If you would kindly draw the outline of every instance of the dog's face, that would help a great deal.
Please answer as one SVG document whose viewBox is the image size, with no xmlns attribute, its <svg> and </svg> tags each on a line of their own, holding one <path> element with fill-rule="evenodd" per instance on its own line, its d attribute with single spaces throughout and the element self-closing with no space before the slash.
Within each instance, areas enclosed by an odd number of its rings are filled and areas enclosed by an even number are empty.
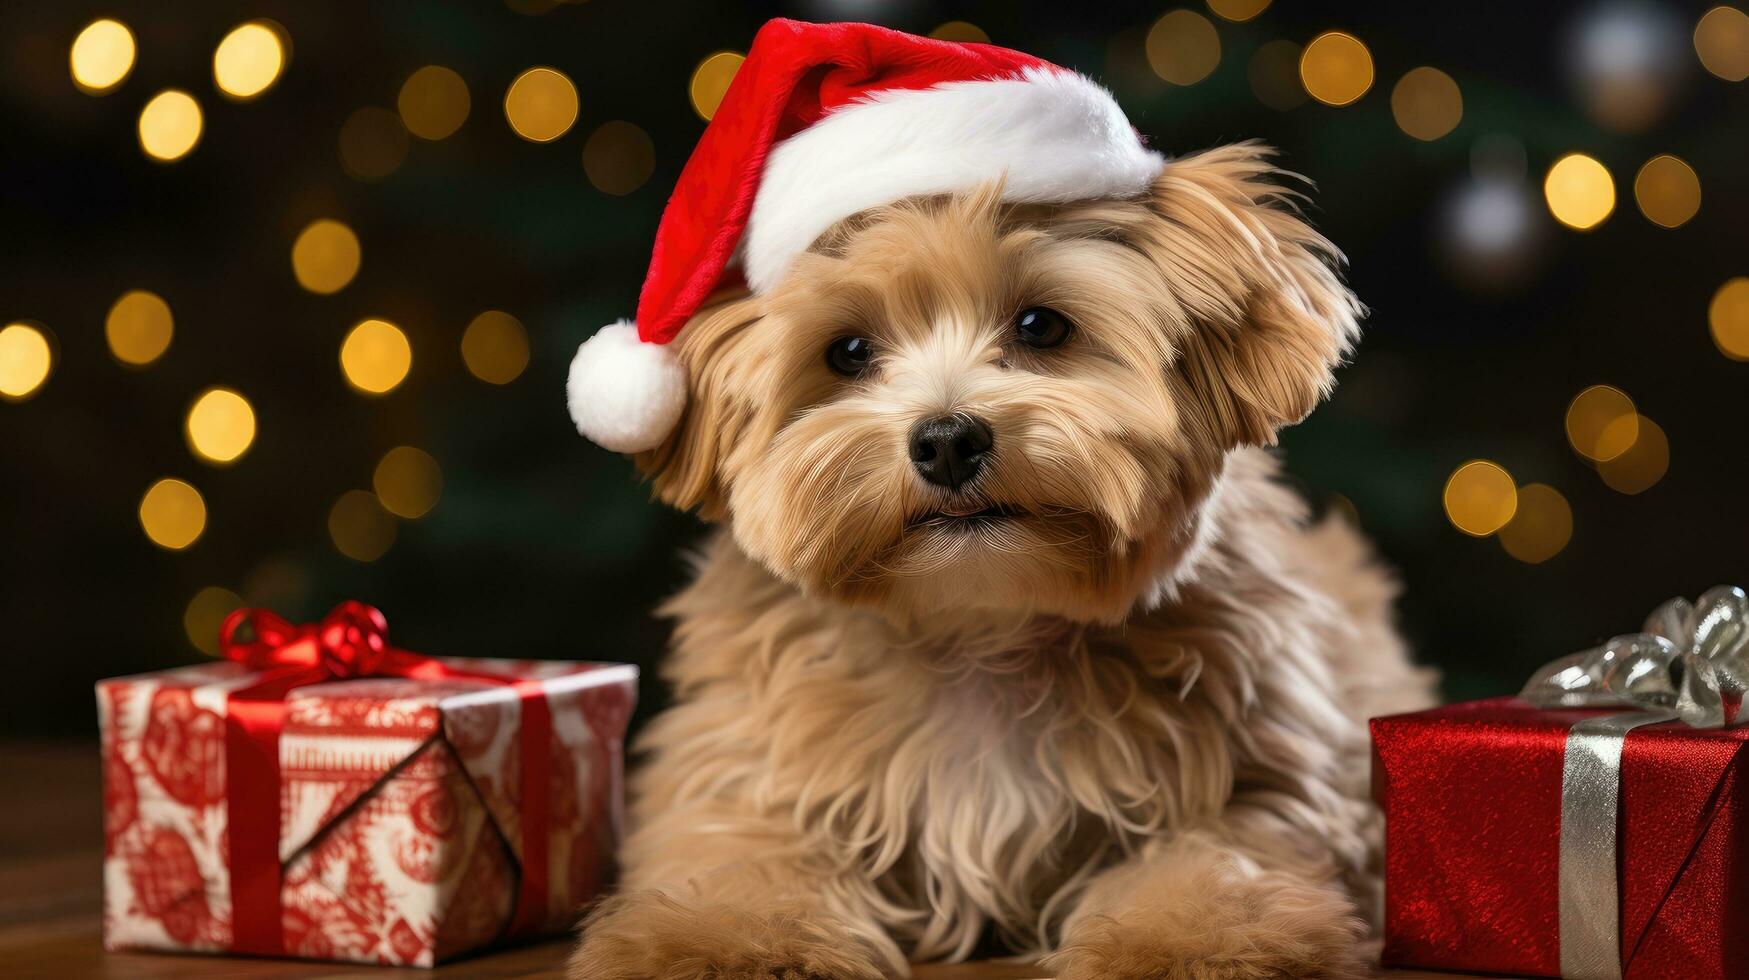
<svg viewBox="0 0 1749 980">
<path fill-rule="evenodd" d="M 640 461 L 666 500 L 728 522 L 740 547 L 781 577 L 813 593 L 876 606 L 901 618 L 964 609 L 1049 613 L 1085 620 L 1117 620 L 1174 572 L 1204 532 L 1204 512 L 1231 448 L 1272 441 L 1277 428 L 1304 416 L 1328 388 L 1331 370 L 1355 337 L 1359 307 L 1333 270 L 1333 251 L 1285 202 L 1262 150 L 1238 145 L 1169 163 L 1145 198 L 1058 206 L 1002 204 L 998 187 L 953 197 L 907 201 L 849 219 L 826 235 L 764 296 L 732 299 L 699 313 L 676 341 L 690 381 L 691 401 L 677 433 Z"/>
</svg>

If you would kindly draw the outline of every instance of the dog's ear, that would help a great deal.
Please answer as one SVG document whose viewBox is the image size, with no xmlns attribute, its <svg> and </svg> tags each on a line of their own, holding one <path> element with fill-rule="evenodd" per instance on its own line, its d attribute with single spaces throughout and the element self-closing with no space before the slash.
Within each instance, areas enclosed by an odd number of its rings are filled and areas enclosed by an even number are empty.
<svg viewBox="0 0 1749 980">
<path fill-rule="evenodd" d="M 652 480 L 655 493 L 663 501 L 682 510 L 697 509 L 701 518 L 714 521 L 725 515 L 724 468 L 752 414 L 752 406 L 733 368 L 742 361 L 733 355 L 736 348 L 746 342 L 746 329 L 762 316 L 758 300 L 741 291 L 731 295 L 716 297 L 684 326 L 675 340 L 676 354 L 688 377 L 687 405 L 676 428 L 656 449 L 637 454 L 634 462 Z"/>
<path fill-rule="evenodd" d="M 1226 444 L 1273 444 L 1278 429 L 1303 419 L 1332 388 L 1334 369 L 1355 343 L 1364 309 L 1340 278 L 1341 254 L 1301 217 L 1298 193 L 1281 185 L 1287 175 L 1268 162 L 1274 151 L 1260 144 L 1244 142 L 1168 162 L 1154 182 L 1148 204 L 1156 219 L 1149 248 L 1172 280 L 1175 294 L 1195 326 L 1181 341 L 1177 368 L 1189 396 L 1201 403 L 1203 422 Z"/>
</svg>

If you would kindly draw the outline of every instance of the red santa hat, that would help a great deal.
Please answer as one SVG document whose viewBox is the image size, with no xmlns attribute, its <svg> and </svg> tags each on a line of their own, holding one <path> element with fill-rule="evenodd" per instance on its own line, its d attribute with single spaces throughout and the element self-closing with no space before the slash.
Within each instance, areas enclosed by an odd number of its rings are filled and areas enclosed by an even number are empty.
<svg viewBox="0 0 1749 980">
<path fill-rule="evenodd" d="M 1022 53 L 991 45 L 930 40 L 867 24 L 817 25 L 779 19 L 764 25 L 679 178 L 659 226 L 635 319 L 604 327 L 580 347 L 569 369 L 568 403 L 579 432 L 611 451 L 636 452 L 657 448 L 677 423 L 687 401 L 685 375 L 667 346 L 713 290 L 739 276 L 755 294 L 773 288 L 794 258 L 839 220 L 873 207 L 916 195 L 950 193 L 1002 177 L 1005 199 L 1022 202 L 1054 202 L 1140 195 L 1161 169 L 1163 158 L 1145 146 L 1108 91 L 1088 78 Z"/>
</svg>

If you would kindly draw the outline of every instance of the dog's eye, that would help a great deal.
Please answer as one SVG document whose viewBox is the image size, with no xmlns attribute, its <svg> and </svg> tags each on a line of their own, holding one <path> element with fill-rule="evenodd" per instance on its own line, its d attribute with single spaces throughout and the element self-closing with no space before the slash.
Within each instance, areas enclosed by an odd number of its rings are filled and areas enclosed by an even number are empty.
<svg viewBox="0 0 1749 980">
<path fill-rule="evenodd" d="M 1023 310 L 1017 317 L 1015 323 L 1016 335 L 1021 342 L 1036 349 L 1047 349 L 1059 346 L 1068 338 L 1072 328 L 1067 318 L 1057 311 L 1042 306 Z"/>
<path fill-rule="evenodd" d="M 872 358 L 873 350 L 873 342 L 866 337 L 841 337 L 831 341 L 826 350 L 826 360 L 830 368 L 838 374 L 852 377 L 862 374 L 868 367 Z"/>
</svg>

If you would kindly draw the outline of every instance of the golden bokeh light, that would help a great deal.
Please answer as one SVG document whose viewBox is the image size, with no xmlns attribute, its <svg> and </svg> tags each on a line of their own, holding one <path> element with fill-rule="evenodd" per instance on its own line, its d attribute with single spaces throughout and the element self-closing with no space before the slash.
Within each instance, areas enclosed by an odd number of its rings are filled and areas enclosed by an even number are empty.
<svg viewBox="0 0 1749 980">
<path fill-rule="evenodd" d="M 286 49 L 278 26 L 262 21 L 252 21 L 236 26 L 221 41 L 213 54 L 213 70 L 215 83 L 222 93 L 236 100 L 250 100 L 266 92 L 280 77 L 286 62 Z"/>
<path fill-rule="evenodd" d="M 1145 48 L 1149 65 L 1160 78 L 1172 84 L 1187 86 L 1205 79 L 1219 64 L 1221 53 L 1220 41 L 1214 25 L 1205 17 L 1187 8 L 1168 11 L 1154 23 L 1146 37 Z"/>
<path fill-rule="evenodd" d="M 378 107 L 363 107 L 351 114 L 342 126 L 339 135 L 339 154 L 344 171 L 355 179 L 367 181 L 382 179 L 398 170 L 407 156 L 409 143 L 407 131 L 397 113 Z"/>
<path fill-rule="evenodd" d="M 695 111 L 702 119 L 709 121 L 715 113 L 740 67 L 745 60 L 744 55 L 731 51 L 721 51 L 710 55 L 701 61 L 692 74 L 688 88 L 690 101 Z"/>
<path fill-rule="evenodd" d="M 504 98 L 504 110 L 510 126 L 522 138 L 535 142 L 548 142 L 558 138 L 571 128 L 578 115 L 579 101 L 576 88 L 567 76 L 553 68 L 535 67 L 526 70 L 513 81 Z"/>
<path fill-rule="evenodd" d="M 228 464 L 240 458 L 253 443 L 256 432 L 256 419 L 251 405 L 245 397 L 230 388 L 212 387 L 200 394 L 187 412 L 184 429 L 190 450 L 200 459 L 215 464 Z"/>
<path fill-rule="evenodd" d="M 196 100 L 186 92 L 169 88 L 154 96 L 141 111 L 137 126 L 138 137 L 143 150 L 152 159 L 168 162 L 179 159 L 192 151 L 201 137 L 203 126 L 202 112 Z"/>
<path fill-rule="evenodd" d="M 1253 19 L 1263 12 L 1270 4 L 1271 0 L 1208 0 L 1208 7 L 1216 15 L 1226 20 L 1234 22 L 1244 22 Z"/>
<path fill-rule="evenodd" d="M 1262 45 L 1254 52 L 1247 66 L 1247 77 L 1254 94 L 1263 105 L 1279 111 L 1290 110 L 1304 103 L 1308 95 L 1301 81 L 1299 67 L 1302 52 L 1299 44 L 1286 40 L 1273 40 Z"/>
<path fill-rule="evenodd" d="M 1486 537 L 1498 531 L 1512 519 L 1517 509 L 1517 493 L 1513 479 L 1505 469 L 1493 462 L 1485 460 L 1472 460 L 1457 468 L 1448 479 L 1443 492 L 1444 507 L 1450 522 L 1462 532 L 1477 537 Z"/>
<path fill-rule="evenodd" d="M 1570 403 L 1565 416 L 1565 429 L 1572 448 L 1583 458 L 1596 462 L 1609 460 L 1628 450 L 1638 436 L 1637 426 L 1633 423 L 1638 417 L 1636 408 L 1630 397 L 1621 390 L 1609 385 L 1593 385 L 1581 391 Z"/>
<path fill-rule="evenodd" d="M 380 460 L 373 474 L 373 485 L 378 499 L 383 508 L 401 518 L 418 519 L 430 512 L 439 500 L 443 484 L 441 470 L 435 459 L 427 453 L 412 446 L 400 446 L 391 450 Z"/>
<path fill-rule="evenodd" d="M 148 538 L 159 546 L 172 551 L 184 550 L 199 538 L 206 526 L 207 512 L 203 498 L 193 486 L 179 479 L 163 478 L 152 485 L 141 500 L 138 511 L 139 520 Z"/>
<path fill-rule="evenodd" d="M 107 18 L 94 21 L 81 30 L 71 46 L 69 54 L 70 71 L 76 86 L 88 94 L 103 94 L 116 88 L 126 79 L 135 63 L 136 43 L 132 31 L 121 22 Z"/>
<path fill-rule="evenodd" d="M 1411 70 L 1398 81 L 1391 94 L 1392 113 L 1399 127 L 1407 134 L 1419 140 L 1432 142 L 1448 134 L 1458 125 L 1463 113 L 1463 102 L 1459 86 L 1449 75 L 1435 68 L 1423 66 Z"/>
<path fill-rule="evenodd" d="M 1667 228 L 1675 228 L 1687 222 L 1697 213 L 1701 202 L 1701 187 L 1695 171 L 1684 161 L 1672 155 L 1653 156 L 1637 173 L 1634 184 L 1634 196 L 1641 211 L 1650 221 Z"/>
<path fill-rule="evenodd" d="M 1728 81 L 1737 82 L 1749 77 L 1749 14 L 1735 7 L 1720 5 L 1709 9 L 1699 20 L 1693 33 L 1693 44 L 1703 67 L 1712 74 Z"/>
<path fill-rule="evenodd" d="M 414 136 L 431 141 L 442 140 L 453 134 L 463 125 L 471 109 L 470 93 L 465 81 L 454 71 L 441 65 L 427 65 L 412 73 L 403 84 L 397 99 L 397 108 L 405 128 Z"/>
<path fill-rule="evenodd" d="M 121 363 L 132 366 L 150 365 L 165 353 L 173 338 L 173 317 L 167 304 L 160 296 L 145 290 L 132 290 L 120 297 L 110 309 L 105 322 L 106 339 L 112 354 Z"/>
<path fill-rule="evenodd" d="M 384 394 L 398 386 L 409 373 L 412 352 L 406 335 L 394 324 L 378 319 L 367 319 L 355 326 L 347 335 L 341 347 L 340 361 L 345 377 L 354 388 L 369 394 Z"/>
<path fill-rule="evenodd" d="M 1319 35 L 1306 45 L 1300 59 L 1299 70 L 1303 86 L 1312 97 L 1330 106 L 1345 106 L 1359 100 L 1373 85 L 1374 71 L 1371 55 L 1365 44 L 1351 34 L 1339 31 L 1330 31 Z"/>
<path fill-rule="evenodd" d="M 1598 470 L 1605 484 L 1616 491 L 1631 495 L 1643 492 L 1658 483 L 1667 471 L 1669 463 L 1669 447 L 1666 434 L 1655 422 L 1643 416 L 1637 416 L 1632 427 L 1638 433 L 1629 449 L 1613 458 L 1599 463 Z M 1626 423 L 1618 423 L 1617 429 Z"/>
<path fill-rule="evenodd" d="M 967 43 L 990 43 L 990 37 L 983 29 L 969 22 L 956 20 L 943 23 L 930 32 L 930 37 L 940 40 Z"/>
<path fill-rule="evenodd" d="M 243 599 L 234 592 L 218 586 L 208 586 L 199 590 L 191 599 L 184 611 L 183 624 L 188 639 L 198 650 L 211 656 L 217 656 L 221 653 L 219 641 L 222 625 L 229 614 L 244 605 Z"/>
<path fill-rule="evenodd" d="M 15 321 L 0 329 L 0 400 L 21 401 L 34 395 L 46 381 L 52 371 L 54 359 L 53 349 L 47 335 L 36 326 Z"/>
<path fill-rule="evenodd" d="M 1516 510 L 1511 520 L 1498 531 L 1498 540 L 1510 556 L 1533 565 L 1546 561 L 1563 550 L 1571 538 L 1573 525 L 1571 508 L 1564 496 L 1546 484 L 1530 484 L 1518 490 Z"/>
<path fill-rule="evenodd" d="M 602 192 L 618 196 L 631 193 L 647 182 L 655 168 L 655 152 L 652 140 L 642 128 L 630 122 L 616 120 L 605 123 L 594 131 L 586 142 L 583 152 L 583 167 L 592 185 Z"/>
<path fill-rule="evenodd" d="M 478 314 L 465 330 L 461 342 L 462 357 L 469 372 L 481 380 L 500 385 L 513 381 L 523 372 L 529 362 L 529 344 L 525 328 L 515 317 L 501 311 L 491 310 Z"/>
<path fill-rule="evenodd" d="M 291 260 L 295 278 L 304 289 L 319 294 L 331 294 L 345 287 L 356 275 L 361 265 L 361 246 L 355 234 L 345 223 L 331 219 L 318 219 L 305 227 L 294 241 L 291 253 Z"/>
<path fill-rule="evenodd" d="M 1711 334 L 1716 345 L 1724 355 L 1734 360 L 1749 361 L 1749 277 L 1734 277 L 1723 284 L 1716 292 L 1709 305 L 1708 317 Z"/>
<path fill-rule="evenodd" d="M 1571 153 L 1554 162 L 1544 179 L 1544 194 L 1551 213 L 1561 223 L 1576 230 L 1588 230 L 1598 225 L 1612 213 L 1615 205 L 1615 191 L 1612 178 L 1602 163 L 1582 153 Z"/>
<path fill-rule="evenodd" d="M 372 493 L 360 490 L 351 490 L 342 495 L 331 508 L 328 520 L 330 536 L 337 549 L 345 556 L 361 562 L 370 562 L 381 558 L 393 544 L 397 535 L 397 522 Z"/>
</svg>

